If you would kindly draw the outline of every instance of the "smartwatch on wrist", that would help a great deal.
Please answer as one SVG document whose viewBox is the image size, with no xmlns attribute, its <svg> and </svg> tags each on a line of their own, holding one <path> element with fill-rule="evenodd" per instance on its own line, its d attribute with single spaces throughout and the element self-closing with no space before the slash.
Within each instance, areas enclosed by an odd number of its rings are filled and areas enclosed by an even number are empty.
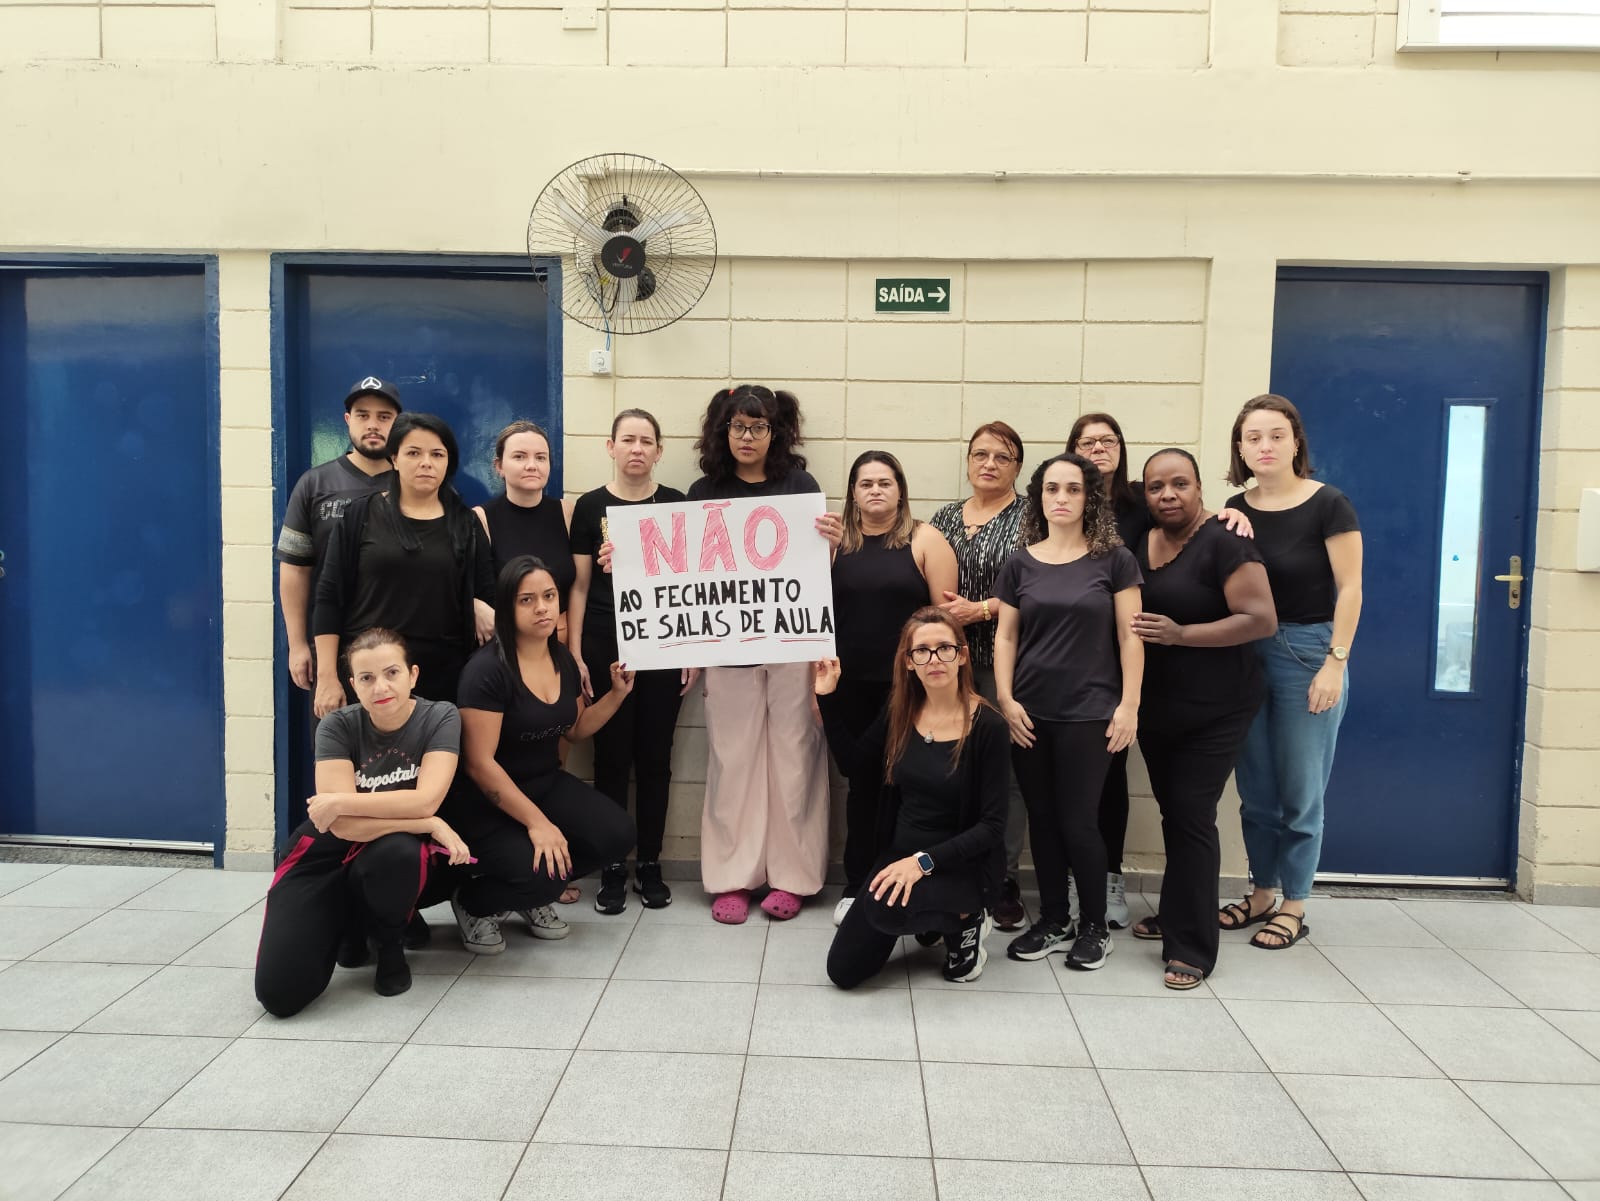
<svg viewBox="0 0 1600 1201">
<path fill-rule="evenodd" d="M 913 856 L 919 867 L 924 877 L 929 876 L 934 870 L 934 861 L 930 855 L 924 851 L 919 851 Z"/>
</svg>

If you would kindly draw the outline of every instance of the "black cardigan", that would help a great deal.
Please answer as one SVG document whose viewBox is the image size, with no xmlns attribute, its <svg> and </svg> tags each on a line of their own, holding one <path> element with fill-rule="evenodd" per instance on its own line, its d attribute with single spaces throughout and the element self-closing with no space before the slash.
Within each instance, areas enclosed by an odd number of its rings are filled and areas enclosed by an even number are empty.
<svg viewBox="0 0 1600 1201">
<path fill-rule="evenodd" d="M 1007 819 L 1010 760 L 1010 732 L 1006 721 L 986 703 L 978 708 L 955 770 L 961 774 L 959 832 L 941 843 L 923 848 L 934 860 L 936 873 L 945 866 L 964 864 L 976 870 L 986 908 L 994 901 L 1004 869 L 1004 837 Z M 824 726 L 829 745 L 842 775 L 882 778 L 887 738 L 887 716 L 882 712 L 858 738 L 838 716 L 838 706 L 823 706 Z M 901 799 L 900 788 L 891 782 L 881 785 L 876 813 L 876 845 L 883 849 L 892 845 Z"/>
<path fill-rule="evenodd" d="M 352 499 L 330 532 L 323 566 L 318 575 L 312 621 L 313 636 L 332 634 L 345 637 L 344 617 L 355 591 L 361 543 L 369 518 L 394 520 L 397 516 L 385 491 Z M 491 551 L 477 518 L 452 489 L 441 494 L 445 509 L 447 529 L 461 581 L 464 622 L 462 645 L 469 653 L 477 644 L 474 600 L 493 601 L 494 578 Z M 382 506 L 383 511 L 374 512 L 374 506 Z"/>
</svg>

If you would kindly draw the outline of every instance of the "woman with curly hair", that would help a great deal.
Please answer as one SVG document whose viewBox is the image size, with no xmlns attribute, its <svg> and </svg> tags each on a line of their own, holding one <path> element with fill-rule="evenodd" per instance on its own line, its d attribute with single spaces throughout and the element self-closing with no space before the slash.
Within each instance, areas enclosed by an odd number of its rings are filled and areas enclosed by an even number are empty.
<svg viewBox="0 0 1600 1201">
<path fill-rule="evenodd" d="M 1041 893 L 1041 917 L 1007 947 L 1010 958 L 1033 961 L 1064 950 L 1070 968 L 1101 968 L 1112 948 L 1106 917 L 1107 852 L 1098 827 L 1099 799 L 1113 755 L 1131 745 L 1136 733 L 1144 654 L 1131 622 L 1140 608 L 1141 575 L 1133 556 L 1118 538 L 1113 508 L 1095 465 L 1068 452 L 1038 466 L 1028 487 L 1023 527 L 1024 548 L 1007 561 L 995 584 L 1000 607 L 995 646 L 995 671 L 1000 710 L 1010 726 L 1015 772 L 1028 808 L 1033 855 Z M 1068 869 L 1077 881 L 1081 914 L 1074 930 L 1067 888 Z"/>
<path fill-rule="evenodd" d="M 747 920 L 752 890 L 769 887 L 760 907 L 772 918 L 786 921 L 799 913 L 803 899 L 822 889 L 828 852 L 829 791 L 823 735 L 813 712 L 811 665 L 805 663 L 754 664 L 708 668 L 703 676 L 708 753 L 706 798 L 702 816 L 702 867 L 704 888 L 713 895 L 712 918 L 736 925 Z M 687 491 L 688 501 L 724 500 L 822 492 L 797 450 L 802 441 L 799 402 L 791 393 L 748 384 L 718 392 L 709 404 L 696 445 L 703 474 Z M 842 527 L 836 514 L 817 517 L 818 533 L 837 547 Z"/>
</svg>

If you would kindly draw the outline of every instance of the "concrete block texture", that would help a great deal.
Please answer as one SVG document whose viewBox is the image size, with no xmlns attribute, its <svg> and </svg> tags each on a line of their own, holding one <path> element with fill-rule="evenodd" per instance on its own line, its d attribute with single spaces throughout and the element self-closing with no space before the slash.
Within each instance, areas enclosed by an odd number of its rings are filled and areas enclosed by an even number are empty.
<svg viewBox="0 0 1600 1201">
<path fill-rule="evenodd" d="M 159 60 L 210 61 L 217 57 L 215 10 L 210 7 L 126 7 L 109 4 L 101 10 L 102 57 L 108 60 L 133 62 Z"/>
<path fill-rule="evenodd" d="M 614 10 L 610 15 L 610 65 L 723 66 L 726 62 L 726 15 L 723 11 L 695 12 L 671 12 Z"/>
<path fill-rule="evenodd" d="M 1131 12 L 1091 11 L 1089 15 L 1086 59 L 1090 66 L 1137 68 L 1200 68 L 1207 64 L 1209 53 L 1209 18 L 1205 13 Z"/>
<path fill-rule="evenodd" d="M 285 63 L 357 63 L 370 61 L 373 54 L 372 13 L 370 9 L 321 9 L 287 8 L 282 13 L 281 57 Z"/>
<path fill-rule="evenodd" d="M 608 12 L 602 8 L 596 12 L 596 28 L 587 30 L 566 30 L 563 25 L 563 12 L 558 9 L 517 9 L 503 10 L 497 7 L 490 14 L 489 37 L 489 58 L 495 63 L 573 66 L 606 64 L 606 53 Z"/>
<path fill-rule="evenodd" d="M 963 345 L 960 331 L 935 324 L 906 323 L 876 323 L 850 324 L 847 354 L 847 374 L 850 379 L 883 380 L 944 381 L 961 379 Z"/>
<path fill-rule="evenodd" d="M 918 66 L 958 65 L 965 60 L 966 17 L 960 12 L 851 10 L 848 14 L 846 60 L 849 65 Z"/>
<path fill-rule="evenodd" d="M 737 276 L 737 287 L 731 303 L 731 314 L 737 319 L 783 320 L 841 320 L 846 316 L 848 279 L 847 265 L 837 261 L 811 261 L 740 259 L 725 273 L 729 277 Z"/>
<path fill-rule="evenodd" d="M 373 58 L 381 62 L 428 63 L 480 63 L 489 61 L 489 15 L 486 9 L 380 9 L 373 10 Z"/>
<path fill-rule="evenodd" d="M 1198 325 L 1090 324 L 1084 327 L 1084 338 L 1082 379 L 1087 382 L 1199 383 L 1202 379 L 1203 357 L 1203 329 Z"/>
<path fill-rule="evenodd" d="M 843 10 L 798 11 L 765 9 L 729 11 L 727 18 L 727 62 L 730 67 L 749 66 L 835 66 L 844 64 L 846 15 Z"/>
<path fill-rule="evenodd" d="M 0 4 L 0 62 L 18 62 L 54 59 L 91 59 L 100 57 L 100 32 L 99 9 L 91 7 L 64 7 L 52 5 L 20 5 Z"/>
<path fill-rule="evenodd" d="M 1091 322 L 1197 322 L 1205 319 L 1209 264 L 1203 260 L 1114 260 L 1089 262 L 1086 266 L 1084 317 Z"/>
<path fill-rule="evenodd" d="M 1085 12 L 1074 12 L 997 10 L 970 12 L 967 17 L 966 61 L 968 65 L 1002 67 L 1028 66 L 1051 67 L 1079 65 L 1085 61 L 1088 17 Z"/>
<path fill-rule="evenodd" d="M 969 264 L 966 269 L 966 320 L 974 322 L 1006 321 L 1015 322 L 1066 322 L 1083 320 L 1085 263 L 1068 261 L 1064 262 L 981 262 Z"/>
<path fill-rule="evenodd" d="M 733 376 L 740 380 L 771 380 L 838 379 L 844 375 L 846 328 L 843 322 L 770 322 L 736 321 L 732 324 L 731 366 Z"/>
<path fill-rule="evenodd" d="M 1084 326 L 1075 322 L 1026 324 L 1019 323 L 969 324 L 965 330 L 965 379 L 972 381 L 1005 381 L 1022 380 L 1060 383 L 1075 382 L 1079 379 L 1083 363 Z"/>
<path fill-rule="evenodd" d="M 1365 66 L 1373 60 L 1375 19 L 1370 15 L 1314 13 L 1285 13 L 1279 17 L 1278 61 L 1281 65 L 1300 67 L 1336 67 Z"/>
</svg>

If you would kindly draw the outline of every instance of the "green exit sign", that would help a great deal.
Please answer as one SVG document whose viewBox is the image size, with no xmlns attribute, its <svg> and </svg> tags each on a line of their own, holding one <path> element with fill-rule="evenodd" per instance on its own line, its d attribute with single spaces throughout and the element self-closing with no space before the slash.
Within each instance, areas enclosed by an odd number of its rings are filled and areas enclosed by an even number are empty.
<svg viewBox="0 0 1600 1201">
<path fill-rule="evenodd" d="M 878 278 L 876 282 L 875 312 L 950 312 L 950 278 Z"/>
</svg>

